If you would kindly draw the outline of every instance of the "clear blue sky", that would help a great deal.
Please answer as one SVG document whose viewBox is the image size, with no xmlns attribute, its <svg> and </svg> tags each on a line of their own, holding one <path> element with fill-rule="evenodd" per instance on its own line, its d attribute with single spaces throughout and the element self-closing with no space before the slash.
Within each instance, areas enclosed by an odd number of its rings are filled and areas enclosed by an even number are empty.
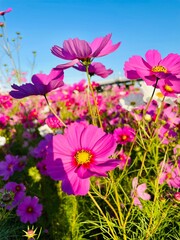
<svg viewBox="0 0 180 240">
<path fill-rule="evenodd" d="M 7 21 L 9 36 L 13 38 L 17 31 L 21 32 L 22 38 L 21 61 L 23 65 L 23 70 L 28 70 L 32 50 L 37 50 L 37 56 L 35 73 L 41 71 L 48 73 L 52 68 L 61 63 L 66 62 L 51 54 L 50 50 L 53 45 L 58 45 L 62 46 L 63 41 L 69 38 L 73 38 L 77 37 L 91 42 L 96 37 L 104 36 L 109 33 L 112 33 L 112 39 L 113 43 L 121 41 L 122 43 L 120 47 L 116 52 L 96 60 L 105 64 L 107 68 L 111 68 L 115 71 L 111 78 L 116 78 L 123 75 L 123 66 L 125 61 L 133 55 L 140 55 L 144 56 L 145 52 L 150 49 L 156 49 L 160 51 L 164 57 L 171 52 L 180 54 L 180 0 L 86 0 L 22 0 L 0 0 L 0 10 L 4 10 L 10 7 L 14 10 L 5 16 Z M 73 83 L 82 79 L 85 75 L 81 72 L 68 69 L 65 73 L 65 82 L 69 83 Z"/>
</svg>

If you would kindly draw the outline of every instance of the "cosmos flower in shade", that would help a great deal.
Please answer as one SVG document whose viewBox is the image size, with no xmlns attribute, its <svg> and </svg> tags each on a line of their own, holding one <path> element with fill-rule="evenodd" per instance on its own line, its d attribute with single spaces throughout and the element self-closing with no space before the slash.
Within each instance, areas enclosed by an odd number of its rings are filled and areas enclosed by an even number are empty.
<svg viewBox="0 0 180 240">
<path fill-rule="evenodd" d="M 64 74 L 63 70 L 58 69 L 54 67 L 48 75 L 40 73 L 41 74 L 34 74 L 32 77 L 32 83 L 29 83 L 23 84 L 20 86 L 18 86 L 15 84 L 12 85 L 13 90 L 9 93 L 13 98 L 20 99 L 28 96 L 35 95 L 44 95 L 52 91 L 53 90 L 58 88 L 64 85 L 63 78 L 64 78 Z"/>
<path fill-rule="evenodd" d="M 145 55 L 145 59 L 144 59 L 140 56 L 134 56 L 130 58 L 126 63 L 125 61 L 124 69 L 126 77 L 130 79 L 136 79 L 141 78 L 145 81 L 147 85 L 151 85 L 154 86 L 158 78 L 159 79 L 165 79 L 170 77 L 172 81 L 177 79 L 178 76 L 180 72 L 180 55 L 172 53 L 168 54 L 165 58 L 162 59 L 161 54 L 156 50 L 148 50 Z"/>
<path fill-rule="evenodd" d="M 102 64 L 98 62 L 94 62 L 90 64 L 88 68 L 88 72 L 90 76 L 97 75 L 103 78 L 105 78 L 109 76 L 109 75 L 113 73 L 113 70 L 109 69 L 105 69 L 107 68 Z M 86 68 L 83 64 L 79 63 L 78 62 L 77 66 L 74 66 L 72 67 L 80 71 L 86 72 Z"/>
<path fill-rule="evenodd" d="M 3 187 L 8 191 L 12 191 L 14 194 L 14 198 L 11 204 L 6 206 L 7 207 L 5 208 L 9 210 L 15 207 L 22 201 L 25 196 L 26 187 L 23 185 L 25 184 L 13 182 L 9 182 Z"/>
<path fill-rule="evenodd" d="M 17 163 L 18 165 L 18 161 L 17 157 L 16 157 L 12 155 L 9 154 L 5 156 L 5 161 L 1 161 L 0 164 L 0 176 L 4 177 L 3 178 L 3 180 L 8 180 L 10 177 L 11 176 L 13 175 L 16 169 Z"/>
<path fill-rule="evenodd" d="M 43 160 L 37 163 L 37 168 L 42 175 L 48 176 L 47 169 L 48 160 L 47 159 L 43 159 Z"/>
<path fill-rule="evenodd" d="M 133 198 L 133 202 L 135 206 L 137 206 L 141 209 L 142 209 L 142 205 L 139 199 L 140 198 L 144 200 L 150 200 L 151 197 L 150 194 L 149 194 L 145 192 L 147 188 L 146 183 L 145 183 L 138 185 L 138 179 L 139 178 L 135 177 L 132 182 L 132 186 L 133 188 L 131 192 L 131 197 Z"/>
<path fill-rule="evenodd" d="M 114 139 L 113 135 L 105 133 L 102 129 L 95 126 L 84 123 L 79 123 L 75 122 L 68 126 L 65 130 L 64 135 L 58 134 L 54 136 L 51 143 L 48 148 L 48 153 L 47 159 L 49 159 L 49 163 L 47 165 L 47 172 L 52 179 L 57 180 L 62 180 L 62 190 L 68 194 L 79 195 L 85 195 L 88 193 L 90 186 L 90 176 L 104 177 L 108 176 L 106 172 L 115 168 L 119 164 L 119 160 L 109 159 L 109 158 L 114 152 L 116 148 L 116 143 Z"/>
<path fill-rule="evenodd" d="M 125 145 L 129 142 L 133 142 L 135 137 L 135 133 L 134 129 L 128 126 L 127 126 L 120 128 L 116 128 L 114 131 L 114 137 L 117 143 L 124 145 Z"/>
<path fill-rule="evenodd" d="M 22 202 L 18 205 L 16 213 L 20 218 L 21 222 L 25 223 L 29 222 L 31 224 L 35 223 L 40 216 L 41 216 L 43 207 L 42 208 L 42 204 L 38 204 L 39 200 L 36 196 L 32 197 L 28 196 L 24 198 Z"/>
<path fill-rule="evenodd" d="M 166 123 L 166 124 L 159 127 L 161 128 L 157 129 L 158 135 L 158 137 L 162 140 L 160 141 L 164 144 L 168 144 L 176 139 L 177 139 L 178 134 L 177 133 L 171 126 L 169 123 Z"/>
<path fill-rule="evenodd" d="M 89 65 L 95 57 L 101 57 L 109 54 L 113 52 L 120 46 L 120 42 L 116 44 L 113 45 L 111 39 L 111 34 L 109 34 L 104 37 L 95 38 L 93 42 L 89 43 L 85 40 L 81 40 L 77 38 L 65 40 L 63 44 L 63 48 L 56 45 L 52 47 L 51 52 L 56 56 L 65 60 L 70 60 L 70 62 L 56 66 L 59 68 L 65 69 L 71 67 L 80 62 L 85 63 Z"/>
<path fill-rule="evenodd" d="M 160 165 L 162 168 L 162 170 L 159 177 L 159 184 L 167 183 L 170 188 L 174 187 L 175 188 L 180 188 L 180 169 L 179 167 L 175 167 L 175 166 L 169 163 L 165 163 L 165 165 L 162 161 L 160 164 Z"/>
<path fill-rule="evenodd" d="M 12 10 L 12 8 L 9 8 L 4 11 L 0 11 L 0 15 L 4 16 L 5 14 L 11 12 Z"/>
</svg>

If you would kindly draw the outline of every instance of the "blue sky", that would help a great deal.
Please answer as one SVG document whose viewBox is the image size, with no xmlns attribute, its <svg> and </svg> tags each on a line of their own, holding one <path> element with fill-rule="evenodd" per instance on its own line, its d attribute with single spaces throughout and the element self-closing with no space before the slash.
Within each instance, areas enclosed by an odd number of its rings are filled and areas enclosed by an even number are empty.
<svg viewBox="0 0 180 240">
<path fill-rule="evenodd" d="M 62 46 L 63 41 L 69 38 L 73 38 L 77 37 L 91 42 L 96 37 L 104 36 L 109 33 L 112 33 L 112 39 L 113 43 L 122 42 L 121 46 L 116 52 L 101 58 L 95 60 L 101 62 L 107 67 L 114 70 L 113 75 L 109 78 L 117 78 L 124 75 L 123 70 L 124 62 L 133 55 L 139 55 L 144 56 L 145 52 L 150 49 L 158 49 L 164 58 L 169 53 L 180 53 L 180 0 L 100 0 L 91 0 L 87 1 L 79 0 L 22 0 L 0 0 L 0 10 L 4 10 L 10 7 L 13 8 L 12 12 L 5 15 L 8 28 L 8 33 L 10 38 L 15 37 L 15 32 L 20 31 L 23 38 L 20 51 L 22 70 L 27 71 L 30 67 L 30 62 L 32 59 L 32 51 L 37 51 L 37 55 L 35 73 L 42 71 L 48 74 L 51 69 L 57 65 L 66 62 L 51 54 L 50 50 L 53 45 L 57 45 Z M 65 83 L 73 83 L 78 81 L 85 77 L 84 73 L 69 68 L 65 73 Z M 99 80 L 99 78 L 94 77 L 94 80 Z M 1 57 L 2 60 L 2 51 L 0 51 Z"/>
</svg>

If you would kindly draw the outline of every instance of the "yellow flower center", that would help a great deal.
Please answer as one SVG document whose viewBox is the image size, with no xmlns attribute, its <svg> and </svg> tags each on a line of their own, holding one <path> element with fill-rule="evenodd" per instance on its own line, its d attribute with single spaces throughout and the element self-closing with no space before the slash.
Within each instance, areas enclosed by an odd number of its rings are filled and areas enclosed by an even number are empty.
<svg viewBox="0 0 180 240">
<path fill-rule="evenodd" d="M 82 150 L 77 151 L 74 157 L 75 157 L 77 164 L 85 164 L 90 163 L 93 157 L 92 153 L 90 151 L 82 149 Z"/>
<path fill-rule="evenodd" d="M 158 72 L 162 72 L 167 73 L 167 69 L 163 66 L 155 66 L 152 68 L 152 72 L 156 72 L 154 73 Z"/>
<path fill-rule="evenodd" d="M 170 86 L 166 84 L 164 87 L 164 89 L 168 92 L 173 92 L 174 91 L 171 86 Z"/>
<path fill-rule="evenodd" d="M 163 98 L 164 96 L 161 92 L 157 92 L 156 95 L 158 98 Z"/>
<path fill-rule="evenodd" d="M 122 140 L 126 140 L 127 138 L 127 136 L 126 135 L 122 135 L 121 138 Z"/>
<path fill-rule="evenodd" d="M 171 173 L 167 173 L 166 175 L 166 179 L 171 179 L 172 178 L 172 174 Z"/>
</svg>

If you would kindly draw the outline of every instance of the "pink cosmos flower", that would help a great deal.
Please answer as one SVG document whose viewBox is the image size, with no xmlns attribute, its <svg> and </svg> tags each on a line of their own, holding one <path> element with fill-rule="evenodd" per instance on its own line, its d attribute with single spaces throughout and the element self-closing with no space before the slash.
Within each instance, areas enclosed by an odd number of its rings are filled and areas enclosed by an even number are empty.
<svg viewBox="0 0 180 240">
<path fill-rule="evenodd" d="M 113 73 L 113 70 L 109 69 L 106 69 L 104 65 L 98 62 L 94 62 L 90 64 L 88 68 L 88 72 L 90 76 L 97 75 L 103 78 L 105 78 L 109 76 L 109 75 Z M 72 67 L 80 71 L 86 72 L 86 68 L 83 64 L 79 63 L 78 62 L 77 66 L 74 66 Z"/>
<path fill-rule="evenodd" d="M 141 78 L 145 81 L 147 85 L 152 85 L 154 86 L 158 78 L 158 88 L 161 84 L 161 79 L 171 79 L 171 81 L 178 80 L 177 78 L 180 72 L 180 55 L 171 53 L 167 55 L 164 59 L 162 59 L 161 54 L 156 50 L 148 50 L 145 55 L 145 59 L 144 59 L 140 56 L 134 56 L 129 59 L 125 64 L 124 69 L 126 77 L 130 79 L 136 79 Z"/>
<path fill-rule="evenodd" d="M 64 41 L 63 46 L 64 47 L 60 47 L 56 45 L 52 47 L 51 52 L 56 56 L 63 59 L 67 60 L 71 60 L 71 61 L 65 64 L 58 65 L 57 67 L 63 69 L 65 69 L 71 67 L 80 62 L 88 62 L 88 64 L 96 57 L 101 57 L 109 54 L 113 52 L 120 46 L 120 42 L 116 44 L 113 45 L 111 39 L 111 34 L 109 34 L 104 37 L 96 38 L 93 42 L 89 43 L 87 41 L 76 38 L 67 40 Z"/>
<path fill-rule="evenodd" d="M 31 224 L 35 223 L 40 216 L 41 216 L 42 212 L 42 204 L 40 204 L 38 203 L 39 199 L 36 196 L 32 197 L 28 196 L 23 199 L 23 200 L 18 206 L 16 213 L 20 218 L 21 222 L 25 223 L 30 222 L 30 224 Z"/>
<path fill-rule="evenodd" d="M 180 92 L 180 78 L 176 80 L 172 80 L 172 82 L 170 77 L 165 78 L 167 79 L 160 79 L 158 82 L 158 86 L 164 96 L 175 97 L 177 97 L 177 93 L 178 95 Z"/>
<path fill-rule="evenodd" d="M 59 121 L 55 115 L 51 114 L 49 115 L 48 116 L 45 121 L 45 122 L 50 128 L 54 129 L 59 128 L 63 126 L 61 122 Z"/>
<path fill-rule="evenodd" d="M 12 107 L 12 103 L 13 105 L 12 100 L 11 96 L 7 95 L 0 95 L 0 105 L 4 107 L 3 108 L 7 109 Z"/>
<path fill-rule="evenodd" d="M 133 141 L 135 137 L 135 132 L 133 128 L 126 126 L 122 128 L 116 128 L 114 131 L 114 137 L 117 143 L 124 145 L 128 143 L 129 142 L 133 142 Z"/>
<path fill-rule="evenodd" d="M 12 8 L 9 8 L 4 11 L 0 11 L 0 15 L 4 16 L 5 14 L 11 12 L 12 10 Z"/>
<path fill-rule="evenodd" d="M 139 199 L 140 198 L 144 200 L 150 200 L 151 197 L 150 194 L 149 194 L 145 192 L 147 188 L 146 183 L 145 183 L 138 185 L 138 179 L 139 178 L 135 177 L 132 182 L 132 186 L 133 188 L 131 192 L 131 197 L 133 198 L 133 202 L 135 206 L 137 206 L 141 209 L 142 209 L 142 205 Z"/>
<path fill-rule="evenodd" d="M 19 184 L 15 182 L 9 182 L 3 187 L 8 191 L 12 191 L 14 193 L 14 197 L 13 202 L 9 205 L 6 206 L 6 209 L 10 210 L 17 206 L 24 198 L 25 196 L 26 187 L 21 183 Z"/>
<path fill-rule="evenodd" d="M 3 180 L 7 180 L 11 177 L 9 176 L 12 176 L 16 169 L 17 163 L 18 165 L 18 161 L 17 157 L 13 156 L 9 154 L 5 156 L 5 161 L 1 161 L 0 164 L 0 176 L 4 177 L 3 178 Z"/>
<path fill-rule="evenodd" d="M 53 137 L 51 144 L 48 149 L 48 155 L 47 159 L 50 159 L 49 163 L 47 166 L 47 171 L 51 178 L 55 180 L 62 180 L 62 190 L 68 194 L 81 195 L 85 195 L 88 193 L 90 186 L 90 176 L 101 176 L 105 177 L 107 176 L 106 172 L 115 168 L 119 164 L 119 160 L 109 159 L 109 158 L 114 152 L 116 148 L 116 143 L 112 134 L 106 134 L 102 129 L 95 126 L 84 123 L 79 123 L 75 122 L 68 126 L 65 130 L 64 135 L 58 134 Z"/>
<path fill-rule="evenodd" d="M 169 163 L 165 163 L 164 166 L 162 162 L 160 165 L 162 166 L 162 171 L 159 177 L 159 184 L 163 184 L 165 182 L 167 183 L 169 187 L 180 188 L 180 171 L 179 167 L 176 167 Z"/>
<path fill-rule="evenodd" d="M 44 95 L 53 90 L 62 86 L 63 86 L 64 82 L 63 84 L 64 73 L 63 70 L 57 69 L 58 68 L 53 68 L 50 73 L 49 75 L 43 74 L 36 74 L 32 76 L 32 83 L 29 83 L 23 84 L 20 86 L 15 85 L 17 84 L 13 84 L 12 87 L 15 90 L 10 91 L 10 93 L 9 94 L 14 98 L 20 99 L 28 96 L 35 95 Z"/>
<path fill-rule="evenodd" d="M 174 141 L 177 137 L 177 132 L 173 130 L 173 129 L 170 125 L 169 123 L 166 124 L 161 126 L 158 130 L 158 136 L 161 140 L 163 144 L 169 144 L 170 141 Z"/>
<path fill-rule="evenodd" d="M 122 171 L 123 170 L 125 166 L 129 166 L 131 161 L 131 158 L 126 155 L 123 150 L 119 153 L 118 157 L 120 160 L 119 167 Z"/>
</svg>

